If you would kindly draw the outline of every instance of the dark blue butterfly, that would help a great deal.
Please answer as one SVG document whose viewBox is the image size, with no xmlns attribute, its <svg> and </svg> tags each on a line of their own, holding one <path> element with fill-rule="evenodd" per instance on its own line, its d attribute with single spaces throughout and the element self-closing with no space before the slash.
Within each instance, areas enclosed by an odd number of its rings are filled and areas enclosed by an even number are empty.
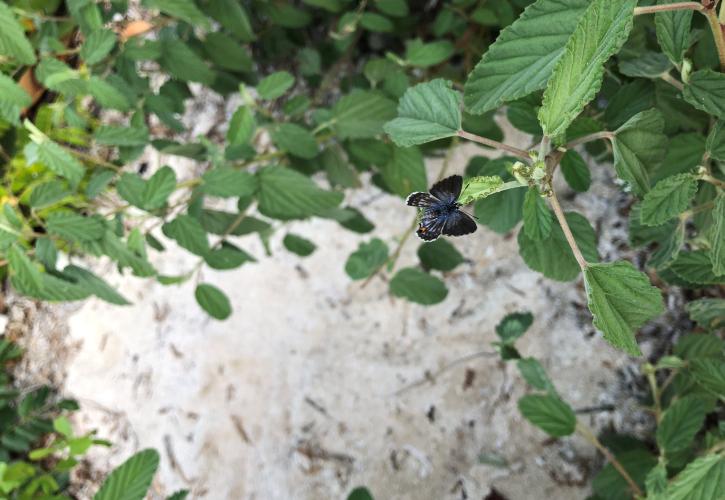
<svg viewBox="0 0 725 500">
<path fill-rule="evenodd" d="M 437 239 L 440 235 L 459 236 L 475 232 L 477 228 L 476 222 L 467 214 L 460 210 L 460 205 L 457 201 L 462 191 L 463 179 L 460 175 L 454 175 L 438 182 L 430 189 L 430 193 L 422 192 L 415 192 L 409 195 L 406 201 L 407 205 L 421 208 L 421 213 L 419 224 L 416 234 L 425 241 L 432 241 Z"/>
</svg>

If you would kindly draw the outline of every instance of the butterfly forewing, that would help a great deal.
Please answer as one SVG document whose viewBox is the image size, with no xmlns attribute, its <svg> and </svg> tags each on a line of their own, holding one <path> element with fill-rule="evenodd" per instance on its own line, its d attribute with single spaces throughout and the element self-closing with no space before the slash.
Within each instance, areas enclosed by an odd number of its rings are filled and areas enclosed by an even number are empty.
<svg viewBox="0 0 725 500">
<path fill-rule="evenodd" d="M 463 182 L 463 178 L 459 175 L 453 175 L 436 183 L 430 190 L 430 193 L 435 197 L 444 202 L 451 203 L 457 200 L 461 193 Z"/>
</svg>

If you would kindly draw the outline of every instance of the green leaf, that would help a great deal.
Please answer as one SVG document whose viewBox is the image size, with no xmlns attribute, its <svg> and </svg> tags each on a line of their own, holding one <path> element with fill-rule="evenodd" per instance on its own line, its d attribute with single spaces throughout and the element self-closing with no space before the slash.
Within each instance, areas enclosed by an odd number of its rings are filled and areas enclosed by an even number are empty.
<svg viewBox="0 0 725 500">
<path fill-rule="evenodd" d="M 7 254 L 9 263 L 11 282 L 12 286 L 19 292 L 26 295 L 36 296 L 43 290 L 43 280 L 41 272 L 37 267 L 19 247 L 14 244 L 10 248 Z"/>
<path fill-rule="evenodd" d="M 702 328 L 714 330 L 725 325 L 725 299 L 703 298 L 686 304 L 686 308 L 691 318 L 698 323 Z"/>
<path fill-rule="evenodd" d="M 579 19 L 589 5 L 591 0 L 538 0 L 525 10 L 519 19 L 504 29 L 469 76 L 464 88 L 464 101 L 466 109 L 472 113 L 481 114 L 498 107 L 502 104 L 525 96 L 545 87 L 557 62 L 561 58 L 566 44 L 576 27 Z"/>
<path fill-rule="evenodd" d="M 533 322 L 533 316 L 530 312 L 518 313 L 519 312 L 506 315 L 497 325 L 495 329 L 497 334 L 505 344 L 512 344 L 526 332 Z"/>
<path fill-rule="evenodd" d="M 122 111 L 129 111 L 132 107 L 129 98 L 118 88 L 107 81 L 93 75 L 87 82 L 87 90 L 96 100 L 101 106 Z"/>
<path fill-rule="evenodd" d="M 669 72 L 672 68 L 672 64 L 665 55 L 657 52 L 648 51 L 638 55 L 638 57 L 630 59 L 624 59 L 620 60 L 619 67 L 621 73 L 627 76 L 633 77 L 650 78 L 652 79 L 659 78 L 664 74 Z"/>
<path fill-rule="evenodd" d="M 279 149 L 304 159 L 311 159 L 317 156 L 318 152 L 318 145 L 313 135 L 306 129 L 296 124 L 290 123 L 282 123 L 273 126 L 270 130 L 273 141 Z"/>
<path fill-rule="evenodd" d="M 697 180 L 690 174 L 680 174 L 661 180 L 644 197 L 641 206 L 641 220 L 643 224 L 650 226 L 658 226 L 677 216 L 688 208 L 697 190 Z"/>
<path fill-rule="evenodd" d="M 283 239 L 283 244 L 287 250 L 300 256 L 305 257 L 311 255 L 315 250 L 317 248 L 315 244 L 309 240 L 300 236 L 288 232 Z"/>
<path fill-rule="evenodd" d="M 657 443 L 660 450 L 670 455 L 691 445 L 697 433 L 703 425 L 706 412 L 705 402 L 700 398 L 693 396 L 687 396 L 674 402 L 663 413 L 656 432 Z"/>
<path fill-rule="evenodd" d="M 712 128 L 706 142 L 706 151 L 711 157 L 721 161 L 725 161 L 725 120 L 718 120 Z"/>
<path fill-rule="evenodd" d="M 722 359 L 712 358 L 706 358 L 702 359 L 691 359 L 690 364 L 691 373 L 700 385 L 720 398 L 725 397 L 725 364 Z"/>
<path fill-rule="evenodd" d="M 556 391 L 554 386 L 539 361 L 530 357 L 517 360 L 517 366 L 521 374 L 528 383 L 536 389 L 546 391 L 552 395 L 556 395 Z"/>
<path fill-rule="evenodd" d="M 630 262 L 623 261 L 605 264 L 589 264 L 584 272 L 585 284 L 589 308 L 594 318 L 593 325 L 604 333 L 604 338 L 612 345 L 632 355 L 641 355 L 640 350 L 635 339 L 635 332 L 648 321 L 662 313 L 664 309 L 662 295 L 659 289 L 651 285 L 646 275 L 636 270 Z"/>
<path fill-rule="evenodd" d="M 458 93 L 452 89 L 451 82 L 441 79 L 436 79 L 429 82 L 419 84 L 408 89 L 400 100 L 398 108 L 398 117 L 388 123 L 384 127 L 385 131 L 398 146 L 405 147 L 424 143 L 443 138 L 455 136 L 461 127 L 460 97 Z"/>
<path fill-rule="evenodd" d="M 50 214 L 46 222 L 47 230 L 51 233 L 70 241 L 79 242 L 91 241 L 100 239 L 104 236 L 105 230 L 105 226 L 101 220 L 95 217 L 85 217 L 76 213 L 70 212 L 55 212 Z"/>
<path fill-rule="evenodd" d="M 145 127 L 127 127 L 102 125 L 94 133 L 95 140 L 100 144 L 106 145 L 123 146 L 143 146 L 149 143 L 149 130 Z"/>
<path fill-rule="evenodd" d="M 170 195 L 176 188 L 176 174 L 170 167 L 164 166 L 155 172 L 149 180 L 145 184 L 143 195 L 142 208 L 149 210 L 154 210 L 165 205 Z"/>
<path fill-rule="evenodd" d="M 341 153 L 340 148 L 332 146 L 324 150 L 320 157 L 320 162 L 322 167 L 326 172 L 328 180 L 333 187 L 340 186 L 349 188 L 360 187 L 361 183 L 356 169 L 348 163 Z"/>
<path fill-rule="evenodd" d="M 655 14 L 655 22 L 657 39 L 662 50 L 673 63 L 678 65 L 682 63 L 684 55 L 690 45 L 690 33 L 693 11 L 689 9 L 684 9 L 668 12 L 660 12 Z M 678 2 L 681 0 L 659 0 L 658 5 L 665 5 Z"/>
<path fill-rule="evenodd" d="M 26 37 L 22 26 L 17 20 L 9 7 L 4 2 L 0 4 L 0 56 L 7 56 L 17 60 L 20 64 L 29 65 L 36 63 L 36 57 L 33 48 Z"/>
<path fill-rule="evenodd" d="M 616 131 L 613 141 L 614 163 L 618 176 L 629 184 L 637 195 L 644 195 L 649 189 L 650 184 L 648 172 L 652 171 L 662 160 L 667 143 L 667 137 L 663 134 L 664 126 L 664 119 L 659 111 L 653 109 L 639 113 L 631 118 Z"/>
<path fill-rule="evenodd" d="M 666 490 L 665 495 L 666 500 L 710 500 L 718 497 L 723 492 L 723 479 L 725 475 L 725 458 L 720 454 L 713 453 L 696 459 L 688 464 L 686 468 L 675 477 Z"/>
<path fill-rule="evenodd" d="M 424 269 L 433 269 L 446 272 L 451 271 L 461 264 L 465 261 L 464 257 L 460 254 L 453 244 L 443 239 L 439 239 L 428 243 L 424 243 L 420 245 L 417 251 L 418 256 Z"/>
<path fill-rule="evenodd" d="M 120 196 L 131 204 L 140 208 L 143 208 L 144 202 L 146 183 L 140 176 L 134 173 L 125 172 L 127 173 L 122 174 L 116 185 L 116 190 Z"/>
<path fill-rule="evenodd" d="M 383 125 L 389 120 L 395 117 L 395 103 L 378 91 L 368 91 L 356 90 L 340 99 L 332 109 L 333 129 L 342 139 L 371 138 L 383 133 Z"/>
<path fill-rule="evenodd" d="M 127 305 L 131 303 L 103 280 L 88 270 L 72 265 L 67 265 L 63 271 L 63 275 L 71 278 L 80 286 L 99 298 L 112 304 L 119 305 Z"/>
<path fill-rule="evenodd" d="M 709 257 L 712 263 L 712 272 L 717 276 L 721 276 L 725 275 L 725 193 L 721 191 L 718 196 L 715 202 L 715 206 L 712 213 L 713 223 L 709 232 L 709 239 L 711 243 L 711 247 L 709 253 Z"/>
<path fill-rule="evenodd" d="M 406 0 L 375 0 L 375 5 L 377 9 L 386 14 L 390 16 L 397 17 L 404 17 L 409 14 L 409 10 L 408 5 Z"/>
<path fill-rule="evenodd" d="M 346 500 L 375 500 L 369 490 L 365 487 L 360 486 L 353 489 L 347 496 Z"/>
<path fill-rule="evenodd" d="M 375 238 L 367 243 L 360 243 L 357 250 L 349 256 L 345 265 L 345 271 L 351 279 L 356 280 L 364 279 L 369 277 L 387 261 L 388 255 L 388 247 L 382 240 Z"/>
<path fill-rule="evenodd" d="M 561 437 L 573 434 L 576 426 L 576 417 L 570 406 L 556 396 L 552 395 L 527 395 L 518 400 L 518 405 L 519 409 L 525 418 L 534 425 L 553 437 Z"/>
<path fill-rule="evenodd" d="M 578 23 L 577 27 L 566 45 L 564 54 L 558 61 L 545 91 L 541 109 L 538 116 L 545 134 L 552 137 L 562 134 L 588 103 L 596 94 L 601 86 L 606 61 L 622 47 L 633 26 L 633 12 L 638 0 L 593 0 Z"/>
<path fill-rule="evenodd" d="M 678 276 L 688 282 L 694 284 L 702 285 L 719 284 L 725 282 L 725 279 L 716 276 L 713 272 L 712 262 L 706 252 L 702 251 L 691 251 L 689 252 L 681 252 L 669 268 Z"/>
<path fill-rule="evenodd" d="M 215 248 L 204 255 L 204 260 L 211 268 L 221 270 L 227 270 L 236 268 L 247 262 L 254 262 L 257 260 L 245 251 L 228 242 L 224 241 L 219 248 Z"/>
<path fill-rule="evenodd" d="M 380 169 L 384 183 L 392 192 L 404 198 L 414 191 L 427 191 L 427 182 L 425 165 L 422 154 L 417 147 L 402 148 L 394 147 L 392 159 Z"/>
<path fill-rule="evenodd" d="M 359 17 L 359 22 L 361 26 L 369 31 L 376 32 L 391 32 L 395 29 L 393 23 L 387 18 L 379 14 L 371 12 L 365 12 Z"/>
<path fill-rule="evenodd" d="M 202 7 L 212 18 L 218 22 L 231 34 L 244 42 L 249 42 L 254 41 L 255 37 L 249 18 L 244 8 L 238 0 L 209 0 Z"/>
<path fill-rule="evenodd" d="M 561 160 L 560 164 L 563 176 L 570 187 L 577 192 L 586 192 L 589 188 L 591 184 L 591 173 L 588 166 L 580 154 L 573 150 L 569 150 L 564 155 Z"/>
<path fill-rule="evenodd" d="M 691 74 L 683 92 L 683 97 L 694 107 L 721 119 L 725 119 L 725 74 L 707 69 L 695 72 Z"/>
<path fill-rule="evenodd" d="M 406 41 L 405 61 L 410 65 L 417 67 L 425 68 L 439 64 L 450 58 L 455 49 L 454 45 L 450 42 L 446 40 L 442 40 L 426 43 L 419 39 Z"/>
<path fill-rule="evenodd" d="M 171 75 L 183 81 L 189 81 L 198 82 L 208 86 L 212 85 L 216 77 L 215 72 L 211 70 L 205 61 L 185 43 L 177 39 L 167 39 L 162 42 L 162 55 L 158 63 Z"/>
<path fill-rule="evenodd" d="M 57 144 L 48 139 L 38 143 L 28 143 L 24 151 L 29 163 L 39 162 L 58 175 L 69 180 L 71 187 L 75 188 L 83 177 L 85 172 L 84 166 L 70 154 L 63 149 Z"/>
<path fill-rule="evenodd" d="M 264 168 L 257 173 L 259 180 L 259 210 L 263 215 L 281 220 L 300 219 L 320 214 L 339 205 L 344 197 L 342 193 L 323 190 L 307 177 L 286 167 L 274 166 Z"/>
<path fill-rule="evenodd" d="M 51 57 L 44 57 L 37 66 L 34 74 L 37 80 L 50 89 L 59 92 L 74 96 L 85 92 L 87 88 L 85 80 L 81 79 L 79 72 L 58 59 Z"/>
<path fill-rule="evenodd" d="M 209 25 L 207 17 L 198 9 L 193 0 L 143 0 L 147 8 L 155 8 L 159 10 L 163 13 L 187 22 L 193 26 L 197 26 L 203 29 L 208 29 Z"/>
<path fill-rule="evenodd" d="M 31 104 L 31 96 L 19 85 L 11 78 L 0 72 L 0 100 L 9 102 L 15 105 L 19 108 L 23 108 Z"/>
<path fill-rule="evenodd" d="M 527 236 L 524 230 L 519 231 L 518 237 L 519 251 L 525 263 L 532 269 L 541 273 L 548 278 L 559 281 L 570 281 L 579 277 L 580 269 L 557 220 L 553 225 L 549 237 L 543 240 L 533 240 Z M 566 219 L 574 235 L 575 239 L 587 262 L 596 262 L 598 258 L 596 235 L 587 219 L 578 213 L 566 213 Z"/>
<path fill-rule="evenodd" d="M 254 115 L 248 107 L 244 106 L 240 106 L 232 116 L 227 133 L 226 138 L 229 145 L 248 145 L 253 136 L 256 126 Z"/>
<path fill-rule="evenodd" d="M 525 186 L 515 183 L 504 184 L 502 178 L 497 176 L 477 176 L 466 180 L 461 193 L 457 201 L 462 205 L 466 205 L 475 201 L 486 198 L 496 193 L 509 189 L 517 189 Z"/>
<path fill-rule="evenodd" d="M 159 464 L 159 455 L 154 449 L 147 449 L 138 452 L 113 471 L 106 479 L 100 489 L 94 496 L 93 500 L 144 500 Z"/>
<path fill-rule="evenodd" d="M 199 284 L 195 290 L 195 297 L 199 305 L 212 317 L 219 320 L 225 320 L 232 314 L 231 305 L 225 293 L 215 286 L 208 284 Z"/>
<path fill-rule="evenodd" d="M 257 86 L 257 91 L 262 99 L 273 100 L 282 96 L 294 84 L 295 80 L 293 76 L 288 71 L 279 71 L 269 75 L 261 80 Z"/>
<path fill-rule="evenodd" d="M 202 177 L 203 182 L 202 187 L 203 192 L 211 196 L 224 197 L 245 197 L 252 196 L 255 192 L 257 188 L 257 179 L 252 174 L 226 166 L 219 166 L 204 173 Z"/>
<path fill-rule="evenodd" d="M 172 221 L 167 223 L 162 226 L 162 230 L 165 235 L 170 238 L 176 240 L 179 245 L 194 254 L 202 256 L 209 250 L 209 245 L 206 233 L 197 219 L 189 215 L 183 214 L 178 216 Z"/>
<path fill-rule="evenodd" d="M 686 334 L 680 338 L 674 348 L 674 354 L 681 358 L 688 360 L 692 360 L 710 357 L 720 357 L 725 346 L 725 342 L 716 336 L 707 334 Z"/>
<path fill-rule="evenodd" d="M 526 236 L 532 240 L 540 240 L 547 239 L 551 233 L 553 218 L 552 214 L 543 198 L 540 195 L 536 188 L 529 188 L 524 199 L 523 212 L 524 229 Z"/>
<path fill-rule="evenodd" d="M 474 207 L 474 212 L 480 224 L 484 224 L 494 231 L 500 234 L 506 234 L 515 227 L 522 218 L 522 210 L 524 198 L 527 191 L 524 189 L 512 189 L 492 194 L 485 198 L 476 201 Z"/>
<path fill-rule="evenodd" d="M 390 291 L 393 295 L 404 298 L 412 302 L 424 305 L 431 305 L 439 303 L 443 301 L 447 295 L 448 291 L 445 285 L 441 280 L 418 269 L 409 267 L 399 270 L 395 275 L 390 282 Z"/>
<path fill-rule="evenodd" d="M 99 63 L 109 54 L 116 44 L 116 34 L 112 31 L 108 29 L 100 29 L 92 32 L 88 35 L 85 41 L 81 46 L 80 55 L 87 65 L 93 65 Z"/>
<path fill-rule="evenodd" d="M 52 205 L 72 194 L 71 193 L 62 181 L 53 180 L 36 185 L 32 190 L 29 200 L 30 206 L 36 209 L 43 208 Z"/>
</svg>

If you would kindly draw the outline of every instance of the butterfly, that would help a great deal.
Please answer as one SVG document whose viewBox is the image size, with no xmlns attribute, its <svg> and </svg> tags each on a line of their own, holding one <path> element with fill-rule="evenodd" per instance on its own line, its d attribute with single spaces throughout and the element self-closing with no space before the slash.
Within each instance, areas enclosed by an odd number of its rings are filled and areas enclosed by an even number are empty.
<svg viewBox="0 0 725 500">
<path fill-rule="evenodd" d="M 416 233 L 423 241 L 432 241 L 437 239 L 440 235 L 459 236 L 475 232 L 477 228 L 476 223 L 471 216 L 459 210 L 461 206 L 457 201 L 462 191 L 463 179 L 460 175 L 454 175 L 435 183 L 429 193 L 423 192 L 413 192 L 406 199 L 406 205 L 417 207 L 421 209 L 418 228 Z"/>
</svg>

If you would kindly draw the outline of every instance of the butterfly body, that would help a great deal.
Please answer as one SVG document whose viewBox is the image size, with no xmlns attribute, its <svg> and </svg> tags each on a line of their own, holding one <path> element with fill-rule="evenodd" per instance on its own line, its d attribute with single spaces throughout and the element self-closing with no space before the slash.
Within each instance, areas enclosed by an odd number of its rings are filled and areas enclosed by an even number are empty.
<svg viewBox="0 0 725 500">
<path fill-rule="evenodd" d="M 462 189 L 463 180 L 461 176 L 455 175 L 440 181 L 433 186 L 429 193 L 421 192 L 415 192 L 408 196 L 406 203 L 410 206 L 418 207 L 421 211 L 418 228 L 416 233 L 423 241 L 433 241 L 441 235 L 458 236 L 473 233 L 477 228 L 475 221 L 467 214 L 460 210 L 461 205 L 457 201 Z"/>
</svg>

